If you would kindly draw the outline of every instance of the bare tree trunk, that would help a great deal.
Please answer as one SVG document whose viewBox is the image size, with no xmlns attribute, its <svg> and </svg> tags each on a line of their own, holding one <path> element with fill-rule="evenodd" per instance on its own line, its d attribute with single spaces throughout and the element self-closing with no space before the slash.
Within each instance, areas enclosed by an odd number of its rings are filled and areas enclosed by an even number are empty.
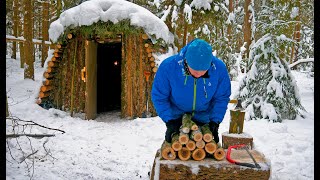
<svg viewBox="0 0 320 180">
<path fill-rule="evenodd" d="M 18 25 L 18 36 L 23 36 L 23 27 L 22 29 L 23 23 L 23 19 L 21 18 L 21 14 L 23 10 L 23 8 L 20 1 L 18 1 L 18 4 L 17 4 L 19 8 L 18 18 L 20 22 Z M 24 44 L 23 42 L 19 42 L 19 46 L 20 58 L 20 68 L 24 68 L 24 64 L 25 60 L 24 55 Z"/>
<path fill-rule="evenodd" d="M 6 95 L 6 117 L 10 116 L 9 115 L 8 105 L 7 94 Z"/>
<path fill-rule="evenodd" d="M 17 9 L 19 8 L 18 4 L 18 0 L 14 0 L 13 3 L 13 36 L 17 37 L 18 33 L 19 20 L 18 17 L 19 10 Z M 17 42 L 13 41 L 12 54 L 11 58 L 16 59 L 17 47 Z"/>
<path fill-rule="evenodd" d="M 23 0 L 24 6 L 24 31 L 24 37 L 26 40 L 24 44 L 25 56 L 25 63 L 26 67 L 24 69 L 24 78 L 26 79 L 30 79 L 34 80 L 34 58 L 33 53 L 34 48 L 32 40 L 33 39 L 32 34 L 33 36 L 33 29 L 32 14 L 33 7 L 32 9 L 33 0 Z"/>
<path fill-rule="evenodd" d="M 42 21 L 42 54 L 41 65 L 43 68 L 46 59 L 47 57 L 48 46 L 46 44 L 45 46 L 45 41 L 48 41 L 49 39 L 48 31 L 49 27 L 49 2 L 47 1 L 43 2 L 42 3 L 42 13 L 43 11 L 42 18 L 43 18 Z"/>
<path fill-rule="evenodd" d="M 246 52 L 244 53 L 245 57 L 249 57 L 249 48 L 251 44 L 251 21 L 250 19 L 251 13 L 249 9 L 250 3 L 251 5 L 251 0 L 245 0 L 244 9 L 245 13 L 244 20 L 243 33 L 244 31 L 244 42 L 246 42 L 245 49 L 246 47 Z M 243 59 L 245 59 L 244 57 Z"/>
<path fill-rule="evenodd" d="M 231 46 L 231 42 L 232 32 L 232 25 L 231 21 L 229 25 L 228 23 L 227 31 L 228 41 L 228 45 Z M 233 0 L 229 1 L 229 14 L 232 13 L 233 13 L 234 9 L 233 4 Z"/>
<path fill-rule="evenodd" d="M 301 22 L 300 23 L 301 9 L 301 5 L 300 0 L 296 0 L 295 6 L 299 8 L 299 12 L 295 19 L 296 22 L 295 29 L 293 36 L 293 40 L 294 39 L 296 43 L 293 44 L 291 53 L 290 64 L 291 64 L 297 61 L 298 59 L 299 54 L 300 38 Z M 296 66 L 291 69 L 297 69 Z"/>
</svg>

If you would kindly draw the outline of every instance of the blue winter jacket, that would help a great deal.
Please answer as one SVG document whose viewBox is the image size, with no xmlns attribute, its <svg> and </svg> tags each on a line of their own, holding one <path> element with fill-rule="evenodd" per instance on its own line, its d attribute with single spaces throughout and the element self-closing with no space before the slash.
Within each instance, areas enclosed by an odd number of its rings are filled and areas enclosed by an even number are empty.
<svg viewBox="0 0 320 180">
<path fill-rule="evenodd" d="M 194 78 L 191 74 L 187 72 L 186 65 L 184 62 L 186 49 L 188 48 L 189 43 L 176 55 L 174 55 L 164 60 L 160 65 L 154 79 L 151 94 L 152 101 L 159 116 L 164 122 L 180 118 L 186 113 L 193 114 L 193 119 L 203 123 L 209 123 L 211 120 L 217 123 L 221 123 L 225 115 L 231 92 L 231 87 L 230 80 L 226 66 L 223 61 L 213 56 L 212 66 L 208 70 L 207 74 L 209 77 Z"/>
</svg>

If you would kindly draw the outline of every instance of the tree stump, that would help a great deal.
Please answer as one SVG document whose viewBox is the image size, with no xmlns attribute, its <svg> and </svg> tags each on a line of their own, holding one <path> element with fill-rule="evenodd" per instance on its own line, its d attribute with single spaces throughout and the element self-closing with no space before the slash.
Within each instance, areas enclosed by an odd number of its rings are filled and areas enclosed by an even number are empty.
<svg viewBox="0 0 320 180">
<path fill-rule="evenodd" d="M 251 149 L 253 148 L 253 138 L 250 134 L 246 133 L 236 134 L 232 134 L 227 132 L 223 132 L 225 133 L 222 133 L 222 146 L 225 150 L 226 149 L 230 146 L 238 144 L 246 144 L 250 150 Z"/>
<path fill-rule="evenodd" d="M 183 161 L 179 159 L 171 160 L 160 159 L 160 150 L 158 150 L 156 154 L 150 177 L 151 180 L 166 180 L 189 179 L 193 180 L 216 179 L 239 179 L 262 180 L 268 180 L 270 176 L 271 170 L 271 164 L 269 160 L 265 158 L 263 154 L 255 150 L 249 150 L 257 162 L 261 167 L 261 169 L 253 168 L 246 167 L 233 164 L 224 159 L 220 161 L 217 161 L 213 158 L 206 158 L 200 161 L 189 160 L 187 161 Z M 251 158 L 245 150 L 237 150 L 233 149 L 231 153 L 231 158 L 237 161 L 242 162 L 249 163 L 253 163 Z"/>
</svg>

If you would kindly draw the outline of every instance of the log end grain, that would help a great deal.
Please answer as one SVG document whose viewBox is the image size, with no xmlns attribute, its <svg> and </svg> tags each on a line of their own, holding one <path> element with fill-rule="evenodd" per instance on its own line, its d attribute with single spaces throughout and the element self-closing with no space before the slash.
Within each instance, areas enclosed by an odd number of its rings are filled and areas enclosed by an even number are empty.
<svg viewBox="0 0 320 180">
<path fill-rule="evenodd" d="M 197 161 L 203 160 L 206 156 L 206 153 L 204 149 L 196 148 L 198 149 L 195 149 L 192 153 L 192 158 Z"/>
<path fill-rule="evenodd" d="M 205 151 L 210 154 L 213 154 L 217 149 L 217 144 L 213 142 L 208 142 L 210 143 L 206 143 L 205 147 Z"/>
<path fill-rule="evenodd" d="M 214 153 L 213 155 L 216 160 L 220 161 L 224 159 L 225 157 L 225 152 L 223 148 L 218 148 Z"/>
<path fill-rule="evenodd" d="M 203 140 L 206 142 L 211 142 L 213 138 L 212 134 L 206 133 L 208 134 L 204 134 L 203 136 Z"/>
<path fill-rule="evenodd" d="M 185 161 L 190 159 L 191 155 L 191 151 L 185 147 L 182 147 L 182 149 L 178 151 L 178 155 L 179 159 Z"/>
<path fill-rule="evenodd" d="M 196 144 L 193 140 L 189 140 L 187 144 L 186 145 L 187 148 L 191 151 L 192 151 L 196 148 Z"/>
</svg>

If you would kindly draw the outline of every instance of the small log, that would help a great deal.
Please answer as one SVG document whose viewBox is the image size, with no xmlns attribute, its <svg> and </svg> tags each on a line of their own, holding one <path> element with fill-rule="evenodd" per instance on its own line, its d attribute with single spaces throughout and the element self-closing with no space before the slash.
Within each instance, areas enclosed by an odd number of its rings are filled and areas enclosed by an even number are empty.
<svg viewBox="0 0 320 180">
<path fill-rule="evenodd" d="M 51 59 L 51 61 L 56 62 L 58 62 L 62 59 L 59 57 L 54 57 L 54 55 Z"/>
<path fill-rule="evenodd" d="M 53 78 L 53 74 L 46 72 L 45 72 L 43 76 L 48 79 Z"/>
<path fill-rule="evenodd" d="M 146 42 L 144 45 L 145 48 L 148 48 L 149 46 L 148 42 L 147 44 Z"/>
<path fill-rule="evenodd" d="M 51 90 L 54 88 L 51 86 L 41 86 L 40 90 L 43 92 L 46 92 Z"/>
<path fill-rule="evenodd" d="M 225 157 L 225 152 L 223 148 L 220 147 L 218 148 L 217 149 L 214 153 L 213 155 L 216 160 L 220 161 L 224 159 Z"/>
<path fill-rule="evenodd" d="M 39 94 L 39 98 L 49 97 L 48 96 L 50 95 L 49 91 L 47 92 L 40 92 Z"/>
<path fill-rule="evenodd" d="M 54 67 L 48 67 L 46 71 L 46 72 L 51 73 L 55 71 L 57 69 Z"/>
<path fill-rule="evenodd" d="M 192 130 L 198 130 L 198 126 L 191 120 L 191 115 L 189 114 L 184 114 L 182 118 L 182 128 L 183 132 L 188 133 L 190 132 L 190 128 Z"/>
<path fill-rule="evenodd" d="M 189 140 L 189 135 L 186 133 L 180 132 L 179 139 L 179 141 L 182 145 L 186 144 Z"/>
<path fill-rule="evenodd" d="M 192 131 L 191 132 L 190 138 L 197 142 L 197 141 L 201 141 L 203 136 L 200 130 L 200 129 Z"/>
<path fill-rule="evenodd" d="M 153 56 L 149 58 L 149 61 L 154 61 L 155 59 Z"/>
<path fill-rule="evenodd" d="M 149 47 L 147 48 L 146 49 L 147 54 L 148 53 L 152 53 L 154 51 Z"/>
<path fill-rule="evenodd" d="M 48 67 L 58 67 L 58 63 L 57 62 L 49 61 L 48 62 Z"/>
<path fill-rule="evenodd" d="M 211 133 L 210 128 L 208 124 L 206 124 L 201 127 L 201 128 L 203 135 L 203 140 L 206 142 L 211 142 L 213 138 L 212 131 Z"/>
<path fill-rule="evenodd" d="M 59 49 L 57 48 L 53 51 L 56 53 L 63 53 L 62 49 Z"/>
<path fill-rule="evenodd" d="M 172 137 L 172 146 L 171 146 L 174 151 L 178 151 L 181 150 L 182 146 L 182 145 L 179 141 L 179 134 L 177 134 L 175 133 Z"/>
<path fill-rule="evenodd" d="M 196 148 L 196 144 L 195 141 L 191 140 L 189 140 L 186 145 L 187 149 L 190 149 L 188 150 L 192 151 Z"/>
<path fill-rule="evenodd" d="M 176 155 L 175 151 L 171 148 L 171 143 L 169 143 L 165 141 L 164 141 L 161 147 L 161 155 L 164 159 L 168 160 L 172 160 L 176 159 Z"/>
<path fill-rule="evenodd" d="M 142 34 L 142 39 L 146 40 L 149 39 L 148 35 L 146 34 Z"/>
<path fill-rule="evenodd" d="M 57 49 L 61 49 L 62 47 L 62 45 L 61 44 L 57 44 L 56 47 Z"/>
<path fill-rule="evenodd" d="M 62 53 L 56 52 L 54 52 L 54 57 L 57 57 L 55 58 L 60 57 L 61 57 Z"/>
<path fill-rule="evenodd" d="M 152 57 L 152 53 L 148 53 L 147 56 L 148 58 Z"/>
<path fill-rule="evenodd" d="M 159 68 L 155 66 L 155 67 L 152 68 L 152 70 L 155 74 L 156 73 L 158 69 Z"/>
<path fill-rule="evenodd" d="M 238 100 L 237 99 L 233 99 L 228 102 L 230 103 L 237 104 L 238 102 Z"/>
<path fill-rule="evenodd" d="M 192 158 L 197 161 L 203 160 L 206 156 L 206 153 L 204 149 L 199 148 L 195 149 L 192 153 Z"/>
<path fill-rule="evenodd" d="M 197 141 L 196 143 L 196 147 L 199 148 L 204 148 L 206 143 L 202 140 L 201 141 Z"/>
<path fill-rule="evenodd" d="M 210 154 L 213 154 L 217 149 L 217 145 L 213 140 L 210 142 L 206 143 L 205 147 L 205 151 Z"/>
<path fill-rule="evenodd" d="M 150 65 L 151 67 L 155 67 L 155 62 L 151 62 Z"/>
<path fill-rule="evenodd" d="M 184 161 L 189 160 L 191 157 L 191 152 L 188 148 L 184 147 L 182 147 L 182 149 L 178 151 L 178 155 L 179 159 L 183 160 Z"/>
<path fill-rule="evenodd" d="M 73 37 L 73 36 L 70 32 L 67 36 L 68 39 L 72 39 Z"/>
<path fill-rule="evenodd" d="M 43 85 L 48 86 L 48 85 L 52 85 L 53 81 L 51 80 L 46 79 L 46 80 L 43 81 Z"/>
</svg>

